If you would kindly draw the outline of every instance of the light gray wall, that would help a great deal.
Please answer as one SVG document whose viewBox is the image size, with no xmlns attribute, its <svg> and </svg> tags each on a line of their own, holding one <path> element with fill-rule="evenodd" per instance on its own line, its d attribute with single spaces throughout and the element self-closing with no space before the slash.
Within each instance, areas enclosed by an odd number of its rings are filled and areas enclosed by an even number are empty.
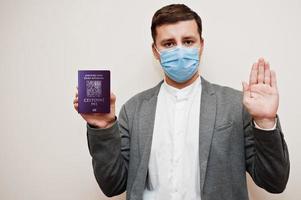
<svg viewBox="0 0 301 200">
<path fill-rule="evenodd" d="M 77 69 L 110 69 L 112 73 L 112 89 L 117 97 L 117 113 L 125 101 L 138 92 L 153 86 L 163 77 L 159 64 L 152 58 L 150 27 L 151 17 L 156 10 L 174 1 L 156 1 L 152 0 L 120 1 L 39 0 L 0 0 L 0 109 L 1 113 L 0 120 L 0 199 L 11 200 L 59 200 L 106 199 L 98 187 L 93 175 L 90 156 L 87 147 L 85 123 L 73 109 L 72 103 L 77 82 Z M 301 140 L 298 127 L 301 120 L 300 105 L 301 99 L 300 90 L 301 4 L 299 0 L 254 0 L 250 1 L 232 0 L 225 1 L 209 0 L 197 1 L 189 0 L 184 2 L 200 14 L 203 20 L 205 47 L 201 65 L 202 75 L 209 81 L 241 89 L 241 80 L 247 80 L 252 63 L 262 56 L 268 59 L 277 73 L 280 93 L 280 106 L 279 113 L 290 153 L 291 165 L 291 175 L 287 189 L 282 195 L 272 195 L 260 189 L 249 180 L 250 196 L 252 200 L 270 199 L 277 200 L 295 200 L 300 198 L 301 172 L 300 144 Z M 119 199 L 125 199 L 123 194 Z"/>
</svg>

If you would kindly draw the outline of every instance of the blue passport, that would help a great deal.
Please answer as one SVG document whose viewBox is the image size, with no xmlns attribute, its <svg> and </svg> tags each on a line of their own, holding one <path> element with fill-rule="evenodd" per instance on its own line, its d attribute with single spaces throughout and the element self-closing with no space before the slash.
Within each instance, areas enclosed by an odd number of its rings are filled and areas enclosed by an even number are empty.
<svg viewBox="0 0 301 200">
<path fill-rule="evenodd" d="M 78 113 L 110 113 L 110 70 L 78 70 Z"/>
</svg>

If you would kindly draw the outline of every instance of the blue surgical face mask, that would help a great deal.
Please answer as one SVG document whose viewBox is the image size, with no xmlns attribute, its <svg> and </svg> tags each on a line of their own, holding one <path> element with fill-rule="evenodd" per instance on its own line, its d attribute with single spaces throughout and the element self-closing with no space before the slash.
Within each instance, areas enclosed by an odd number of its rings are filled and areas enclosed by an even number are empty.
<svg viewBox="0 0 301 200">
<path fill-rule="evenodd" d="M 156 47 L 154 48 L 157 50 L 160 55 L 160 62 L 164 71 L 168 77 L 175 81 L 179 83 L 182 83 L 188 80 L 197 72 L 199 63 L 199 49 L 195 47 L 191 48 L 183 47 L 177 47 L 173 49 L 169 50 L 166 50 L 158 51 Z"/>
</svg>

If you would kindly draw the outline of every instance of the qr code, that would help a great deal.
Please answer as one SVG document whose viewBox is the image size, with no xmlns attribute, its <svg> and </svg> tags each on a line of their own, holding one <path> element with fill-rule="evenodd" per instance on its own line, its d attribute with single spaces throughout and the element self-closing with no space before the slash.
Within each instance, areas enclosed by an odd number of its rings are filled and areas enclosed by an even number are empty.
<svg viewBox="0 0 301 200">
<path fill-rule="evenodd" d="M 86 83 L 86 93 L 87 97 L 101 97 L 102 93 L 102 86 L 101 81 L 97 80 L 87 80 Z"/>
</svg>

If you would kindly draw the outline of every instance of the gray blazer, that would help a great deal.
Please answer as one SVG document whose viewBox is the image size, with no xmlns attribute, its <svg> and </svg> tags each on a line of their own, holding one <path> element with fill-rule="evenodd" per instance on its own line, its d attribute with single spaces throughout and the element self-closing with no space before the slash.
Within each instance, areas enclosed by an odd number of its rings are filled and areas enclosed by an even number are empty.
<svg viewBox="0 0 301 200">
<path fill-rule="evenodd" d="M 289 175 L 289 157 L 286 143 L 285 143 L 278 118 L 276 131 L 263 131 L 255 128 L 249 114 L 245 109 L 242 103 L 242 92 L 230 88 L 212 84 L 201 78 L 202 86 L 202 94 L 200 111 L 199 148 L 200 182 L 202 200 L 247 200 L 248 196 L 246 180 L 246 170 L 257 185 L 272 193 L 280 193 L 285 189 Z M 163 81 L 154 87 L 138 94 L 127 101 L 121 108 L 118 119 L 111 128 L 99 129 L 87 124 L 87 136 L 90 155 L 92 156 L 92 163 L 95 177 L 104 194 L 111 197 L 126 192 L 126 200 L 141 200 L 143 192 L 146 186 L 148 173 L 148 163 L 150 155 L 157 98 L 160 87 Z"/>
</svg>

